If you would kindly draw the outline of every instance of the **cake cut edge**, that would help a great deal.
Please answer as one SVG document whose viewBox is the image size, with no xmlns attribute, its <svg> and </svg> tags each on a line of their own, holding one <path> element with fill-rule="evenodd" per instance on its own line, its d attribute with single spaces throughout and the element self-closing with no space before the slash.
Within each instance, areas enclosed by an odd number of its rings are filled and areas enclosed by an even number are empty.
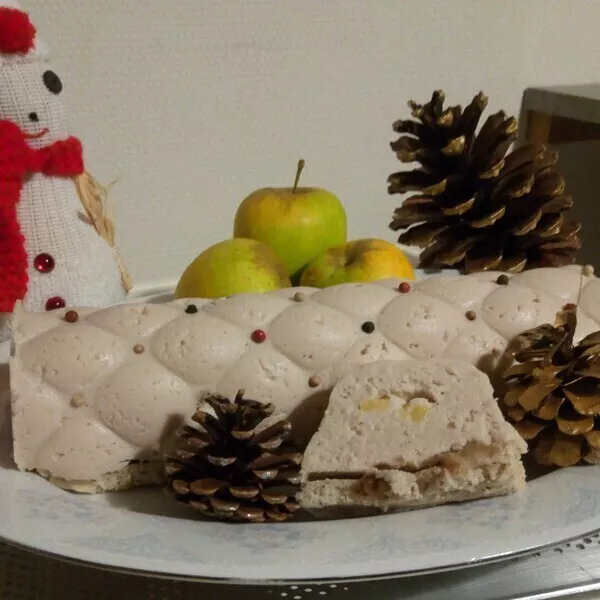
<svg viewBox="0 0 600 600">
<path fill-rule="evenodd" d="M 415 472 L 396 469 L 371 469 L 358 476 L 323 476 L 307 481 L 304 485 L 298 499 L 304 509 L 322 518 L 338 518 L 366 516 L 390 512 L 399 512 L 489 497 L 507 495 L 520 491 L 525 487 L 525 471 L 519 454 L 508 454 L 495 460 L 464 468 L 459 466 L 455 470 L 444 464 L 427 467 Z"/>
<path fill-rule="evenodd" d="M 330 404 L 319 429 L 306 450 L 302 474 L 303 485 L 298 500 L 304 509 L 321 518 L 342 518 L 404 511 L 514 493 L 525 488 L 525 471 L 521 458 L 528 446 L 500 412 L 488 378 L 471 365 L 457 361 L 437 361 L 380 361 L 367 364 L 340 380 L 332 392 Z M 364 389 L 387 392 L 391 386 L 410 397 L 416 385 L 423 393 L 436 398 L 435 410 L 439 410 L 438 429 L 427 429 L 426 423 L 397 418 L 398 412 L 362 413 Z M 352 429 L 354 437 L 343 441 L 349 452 L 341 453 L 332 434 L 338 428 Z M 454 436 L 445 440 L 438 439 L 443 434 L 439 428 L 446 418 L 452 420 Z M 417 447 L 417 462 L 405 459 Z M 405 439 L 413 440 L 407 446 Z"/>
<path fill-rule="evenodd" d="M 52 475 L 49 471 L 42 469 L 36 469 L 33 471 L 57 487 L 64 490 L 84 494 L 93 494 L 116 491 L 121 491 L 139 487 L 161 485 L 164 481 L 164 461 L 159 460 L 155 461 L 147 461 L 131 462 L 120 470 L 104 473 L 98 479 L 80 480 L 70 480 Z"/>
</svg>

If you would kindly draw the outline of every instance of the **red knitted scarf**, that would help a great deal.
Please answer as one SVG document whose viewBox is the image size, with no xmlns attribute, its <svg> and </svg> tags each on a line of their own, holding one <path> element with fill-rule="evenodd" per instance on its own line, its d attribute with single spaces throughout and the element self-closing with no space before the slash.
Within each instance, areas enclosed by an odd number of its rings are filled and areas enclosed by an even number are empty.
<svg viewBox="0 0 600 600">
<path fill-rule="evenodd" d="M 82 147 L 78 139 L 71 137 L 54 143 L 39 150 L 32 149 L 27 143 L 27 139 L 32 137 L 24 132 L 15 123 L 1 119 L 0 124 L 0 312 L 11 312 L 17 300 L 23 299 L 27 291 L 28 277 L 28 259 L 25 248 L 25 241 L 20 229 L 17 217 L 17 208 L 24 182 L 29 174 L 38 172 L 50 176 L 75 176 L 83 173 Z M 51 254 L 53 248 L 43 250 Z"/>
</svg>

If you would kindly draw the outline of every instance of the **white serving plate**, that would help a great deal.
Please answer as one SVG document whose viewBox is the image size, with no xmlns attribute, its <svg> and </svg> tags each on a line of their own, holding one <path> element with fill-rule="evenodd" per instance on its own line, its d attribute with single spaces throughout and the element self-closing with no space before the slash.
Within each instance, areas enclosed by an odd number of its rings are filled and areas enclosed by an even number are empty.
<svg viewBox="0 0 600 600">
<path fill-rule="evenodd" d="M 0 537 L 9 542 L 37 551 L 106 568 L 140 572 L 168 577 L 246 583 L 285 583 L 362 580 L 411 575 L 465 567 L 508 558 L 579 536 L 600 528 L 600 467 L 578 467 L 556 472 L 531 482 L 524 492 L 514 496 L 446 506 L 406 513 L 351 520 L 270 524 L 226 524 L 201 521 L 171 501 L 158 488 L 91 496 L 81 496 L 59 490 L 36 475 L 20 473 L 12 466 L 8 450 L 10 445 L 5 443 L 0 459 Z"/>
<path fill-rule="evenodd" d="M 1 422 L 0 437 L 0 538 L 20 546 L 73 561 L 91 563 L 98 567 L 179 578 L 246 583 L 284 583 L 362 580 L 405 576 L 461 568 L 514 557 L 600 529 L 600 467 L 576 467 L 555 472 L 530 482 L 524 492 L 516 495 L 405 513 L 350 520 L 293 522 L 280 524 L 229 524 L 201 521 L 183 507 L 178 506 L 156 488 L 91 496 L 78 495 L 62 491 L 36 475 L 17 472 L 12 460 L 7 365 L 0 365 Z M 137 299 L 161 301 L 167 296 L 160 294 Z"/>
</svg>

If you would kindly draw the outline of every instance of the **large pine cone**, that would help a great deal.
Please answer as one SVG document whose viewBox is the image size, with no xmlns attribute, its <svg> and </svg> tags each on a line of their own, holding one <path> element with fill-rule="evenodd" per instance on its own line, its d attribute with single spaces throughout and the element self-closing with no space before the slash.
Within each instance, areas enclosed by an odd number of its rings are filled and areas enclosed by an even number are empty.
<svg viewBox="0 0 600 600">
<path fill-rule="evenodd" d="M 302 453 L 284 445 L 284 439 L 291 433 L 291 424 L 285 419 L 266 426 L 264 420 L 273 414 L 273 405 L 245 399 L 240 391 L 233 402 L 222 396 L 214 395 L 205 399 L 216 415 L 200 410 L 191 418 L 200 425 L 199 429 L 187 426 L 180 431 L 181 444 L 172 456 L 166 459 L 167 490 L 174 494 L 177 500 L 188 505 L 204 516 L 223 520 L 260 522 L 285 520 L 300 507 L 295 500 L 299 482 L 299 473 Z"/>
<path fill-rule="evenodd" d="M 476 129 L 488 100 L 481 92 L 462 112 L 461 106 L 443 107 L 444 93 L 436 90 L 430 102 L 424 105 L 409 102 L 414 120 L 401 120 L 394 123 L 394 130 L 404 135 L 390 145 L 402 163 L 418 161 L 421 168 L 392 174 L 388 180 L 390 194 L 418 191 L 417 195 L 407 198 L 396 211 L 390 226 L 394 231 L 405 230 L 399 237 L 399 243 L 425 248 L 420 257 L 421 268 L 454 268 L 466 273 L 493 269 L 514 272 L 533 267 L 558 266 L 575 262 L 575 252 L 580 247 L 578 223 L 565 222 L 563 213 L 573 206 L 572 198 L 564 194 L 565 180 L 553 169 L 558 156 L 540 144 L 527 144 L 505 155 L 517 134 L 517 121 L 501 111 L 488 117 L 478 133 Z"/>
<path fill-rule="evenodd" d="M 507 390 L 503 398 L 502 403 L 508 418 L 533 450 L 533 457 L 540 465 L 564 467 L 574 465 L 582 461 L 600 465 L 600 332 L 591 333 L 574 346 L 573 339 L 577 320 L 575 307 L 569 306 L 557 316 L 555 325 L 543 325 L 522 334 L 517 340 L 523 346 L 516 354 L 516 360 L 521 364 L 515 364 L 506 373 Z"/>
</svg>

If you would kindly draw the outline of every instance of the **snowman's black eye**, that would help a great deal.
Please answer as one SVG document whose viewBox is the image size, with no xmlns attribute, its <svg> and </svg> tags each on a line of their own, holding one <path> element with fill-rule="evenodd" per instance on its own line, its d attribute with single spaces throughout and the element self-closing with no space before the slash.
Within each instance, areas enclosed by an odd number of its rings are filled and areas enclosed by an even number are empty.
<svg viewBox="0 0 600 600">
<path fill-rule="evenodd" d="M 60 94 L 63 88 L 62 83 L 59 77 L 52 70 L 48 70 L 43 73 L 43 80 L 45 85 L 50 92 L 54 94 Z"/>
</svg>

